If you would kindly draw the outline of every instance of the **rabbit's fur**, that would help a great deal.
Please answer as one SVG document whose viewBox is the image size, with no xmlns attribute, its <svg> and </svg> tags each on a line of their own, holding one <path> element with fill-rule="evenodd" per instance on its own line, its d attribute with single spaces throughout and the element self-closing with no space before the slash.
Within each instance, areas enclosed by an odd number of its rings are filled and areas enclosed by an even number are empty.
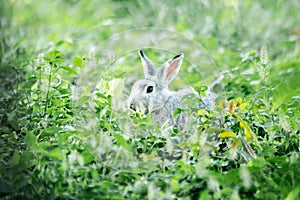
<svg viewBox="0 0 300 200">
<path fill-rule="evenodd" d="M 139 52 L 141 59 L 145 78 L 134 83 L 133 87 L 132 87 L 130 96 L 128 100 L 128 106 L 131 110 L 144 112 L 145 114 L 150 113 L 154 121 L 160 124 L 176 125 L 179 128 L 184 130 L 186 122 L 186 117 L 184 112 L 181 113 L 174 119 L 173 115 L 175 110 L 179 107 L 180 103 L 182 97 L 188 94 L 194 93 L 194 90 L 189 88 L 178 91 L 170 91 L 168 88 L 169 83 L 174 80 L 178 73 L 183 59 L 185 55 L 181 54 L 177 55 L 165 62 L 157 71 L 154 65 L 145 55 L 141 49 Z M 210 94 L 206 96 L 209 98 L 202 98 L 203 105 L 200 107 L 206 107 L 209 109 L 213 108 L 212 98 L 215 99 L 214 94 Z"/>
</svg>

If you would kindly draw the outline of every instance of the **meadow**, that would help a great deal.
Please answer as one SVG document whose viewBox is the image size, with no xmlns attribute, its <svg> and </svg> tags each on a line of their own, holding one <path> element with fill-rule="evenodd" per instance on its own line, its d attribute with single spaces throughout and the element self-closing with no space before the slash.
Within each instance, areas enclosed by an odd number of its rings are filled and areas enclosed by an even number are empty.
<svg viewBox="0 0 300 200">
<path fill-rule="evenodd" d="M 0 198 L 5 199 L 201 199 L 300 199 L 300 81 L 300 0 L 261 1 L 257 0 L 201 0 L 179 1 L 105 0 L 99 1 L 59 0 L 45 1 L 23 0 L 0 0 L 0 95 Z M 214 110 L 205 110 L 195 106 L 201 102 L 195 98 L 186 98 L 175 112 L 175 116 L 185 111 L 189 119 L 188 127 L 185 131 L 169 125 L 161 126 L 154 123 L 150 115 L 128 111 L 126 103 L 132 84 L 143 76 L 142 66 L 138 53 L 141 48 L 157 66 L 162 65 L 166 60 L 180 53 L 185 55 L 178 77 L 170 85 L 172 91 L 192 86 L 198 93 L 205 96 L 209 85 L 219 79 L 213 90 L 218 96 Z"/>
</svg>

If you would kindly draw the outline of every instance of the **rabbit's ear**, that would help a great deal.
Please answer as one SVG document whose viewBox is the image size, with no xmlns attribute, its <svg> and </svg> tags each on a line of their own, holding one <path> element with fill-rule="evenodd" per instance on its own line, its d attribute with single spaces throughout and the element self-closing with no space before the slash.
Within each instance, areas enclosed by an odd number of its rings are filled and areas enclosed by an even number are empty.
<svg viewBox="0 0 300 200">
<path fill-rule="evenodd" d="M 143 67 L 144 74 L 145 78 L 153 76 L 155 76 L 156 73 L 154 64 L 150 61 L 143 52 L 142 50 L 139 50 L 139 52 L 141 59 Z"/>
<path fill-rule="evenodd" d="M 159 80 L 163 83 L 161 84 L 167 85 L 173 80 L 174 80 L 178 73 L 181 65 L 184 54 L 182 53 L 178 55 L 177 55 L 169 60 L 160 68 L 158 73 L 157 76 L 158 80 Z"/>
</svg>

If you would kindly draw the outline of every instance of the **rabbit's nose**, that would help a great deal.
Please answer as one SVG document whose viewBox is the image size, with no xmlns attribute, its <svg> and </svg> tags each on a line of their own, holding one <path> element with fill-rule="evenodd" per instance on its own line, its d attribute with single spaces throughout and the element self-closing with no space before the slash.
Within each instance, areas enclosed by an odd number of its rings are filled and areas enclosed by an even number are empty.
<svg viewBox="0 0 300 200">
<path fill-rule="evenodd" d="M 136 111 L 136 108 L 134 103 L 131 103 L 129 106 L 129 107 L 131 110 Z"/>
</svg>

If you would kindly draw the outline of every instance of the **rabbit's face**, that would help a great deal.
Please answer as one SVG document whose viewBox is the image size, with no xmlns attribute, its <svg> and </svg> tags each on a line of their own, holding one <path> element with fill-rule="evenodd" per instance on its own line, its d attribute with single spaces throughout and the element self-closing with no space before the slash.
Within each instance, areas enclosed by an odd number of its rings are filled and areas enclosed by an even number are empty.
<svg viewBox="0 0 300 200">
<path fill-rule="evenodd" d="M 168 85 L 178 74 L 183 57 L 183 54 L 180 54 L 174 57 L 169 60 L 161 67 L 156 71 L 155 67 L 152 62 L 148 59 L 144 53 L 140 49 L 140 55 L 143 67 L 145 79 L 139 80 L 132 87 L 130 96 L 128 100 L 128 106 L 130 110 L 139 111 L 145 113 L 151 113 L 152 117 L 154 117 L 156 121 L 163 122 L 168 119 L 172 116 L 174 111 L 178 105 L 178 99 L 176 93 L 168 90 Z"/>
<path fill-rule="evenodd" d="M 132 110 L 136 111 L 140 111 L 146 114 L 153 111 L 162 106 L 162 102 L 164 102 L 166 97 L 165 93 L 168 93 L 167 88 L 157 82 L 157 81 L 149 79 L 144 79 L 136 82 L 132 87 L 130 96 L 128 100 L 128 107 Z"/>
</svg>

